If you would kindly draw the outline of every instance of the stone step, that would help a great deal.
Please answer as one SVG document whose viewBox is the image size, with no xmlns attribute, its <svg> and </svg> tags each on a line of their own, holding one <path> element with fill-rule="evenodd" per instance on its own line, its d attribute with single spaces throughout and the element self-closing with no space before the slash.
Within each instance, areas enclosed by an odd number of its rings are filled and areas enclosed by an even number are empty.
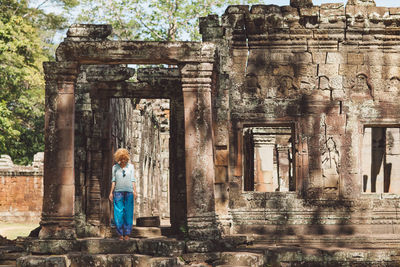
<svg viewBox="0 0 400 267">
<path fill-rule="evenodd" d="M 184 253 L 186 246 L 185 241 L 167 238 L 152 238 L 140 239 L 136 238 L 128 240 L 120 240 L 112 238 L 105 239 L 99 238 L 89 238 L 91 239 L 67 240 L 34 240 L 28 243 L 28 252 L 32 254 L 52 255 L 50 254 L 61 255 L 70 252 L 84 252 L 94 254 L 135 254 L 152 255 L 158 257 L 167 257 L 178 256 Z"/>
<path fill-rule="evenodd" d="M 400 266 L 400 250 L 394 248 L 390 249 L 384 249 L 380 248 L 372 249 L 352 249 L 344 247 L 338 247 L 322 248 L 317 246 L 313 247 L 305 245 L 303 246 L 272 246 L 264 244 L 254 244 L 252 245 L 242 246 L 242 250 L 250 252 L 254 251 L 258 253 L 264 253 L 265 263 L 274 266 L 282 266 L 280 265 L 289 266 Z"/>
<path fill-rule="evenodd" d="M 131 238 L 140 238 L 161 237 L 169 237 L 178 236 L 176 235 L 180 234 L 173 230 L 170 226 L 150 227 L 146 226 L 146 227 L 133 226 L 132 231 L 130 235 Z M 110 237 L 117 238 L 118 236 L 115 227 L 111 227 L 109 234 L 105 236 Z"/>
<path fill-rule="evenodd" d="M 0 264 L 1 264 L 5 261 L 10 260 L 14 260 L 14 261 L 18 258 L 27 254 L 24 252 L 12 252 L 8 253 L 0 254 Z"/>
<path fill-rule="evenodd" d="M 308 236 L 298 235 L 271 236 L 259 235 L 247 236 L 247 242 L 249 243 L 270 245 L 285 246 L 309 246 L 330 247 L 345 247 L 358 249 L 363 248 L 374 248 L 378 247 L 385 248 L 400 248 L 400 235 L 384 235 L 376 236 L 364 235 L 366 236 L 359 235 L 355 236 L 351 235 L 324 235 L 318 236 L 312 235 Z"/>
<path fill-rule="evenodd" d="M 22 256 L 25 256 L 26 254 L 21 246 L 10 245 L 8 246 L 1 246 L 0 249 L 0 267 L 9 266 L 16 266 L 16 259 Z"/>
<path fill-rule="evenodd" d="M 217 260 L 214 264 L 217 266 L 245 266 L 260 267 L 265 266 L 264 261 L 264 256 L 262 253 L 258 253 L 242 251 L 235 251 L 233 252 L 221 252 L 221 256 L 219 260 Z"/>
<path fill-rule="evenodd" d="M 132 230 L 131 237 L 142 238 L 158 237 L 162 237 L 162 235 L 161 228 L 157 227 L 134 227 Z"/>
<path fill-rule="evenodd" d="M 178 265 L 178 259 L 174 257 L 154 257 L 146 255 L 132 254 L 133 255 L 123 254 L 97 254 L 75 253 L 71 253 L 66 255 L 53 256 L 25 256 L 18 259 L 17 264 L 18 267 L 31 267 L 54 266 L 76 267 L 87 266 L 117 267 L 133 266 L 138 267 L 156 267 L 160 266 L 167 267 L 174 267 Z"/>
</svg>

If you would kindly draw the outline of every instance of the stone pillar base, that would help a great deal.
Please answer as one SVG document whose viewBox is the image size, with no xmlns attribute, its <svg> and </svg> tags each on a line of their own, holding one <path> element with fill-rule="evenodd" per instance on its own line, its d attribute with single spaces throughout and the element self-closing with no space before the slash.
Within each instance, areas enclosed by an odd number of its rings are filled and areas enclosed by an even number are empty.
<svg viewBox="0 0 400 267">
<path fill-rule="evenodd" d="M 39 239 L 65 239 L 69 240 L 78 238 L 77 237 L 76 232 L 73 224 L 69 222 L 70 223 L 43 223 L 42 221 L 41 225 L 41 229 L 39 233 Z"/>
<path fill-rule="evenodd" d="M 214 214 L 212 215 L 207 215 L 191 217 L 188 217 L 188 234 L 190 239 L 197 240 L 219 240 L 221 237 L 221 230 L 220 230 L 216 221 L 216 216 L 218 216 Z"/>
</svg>

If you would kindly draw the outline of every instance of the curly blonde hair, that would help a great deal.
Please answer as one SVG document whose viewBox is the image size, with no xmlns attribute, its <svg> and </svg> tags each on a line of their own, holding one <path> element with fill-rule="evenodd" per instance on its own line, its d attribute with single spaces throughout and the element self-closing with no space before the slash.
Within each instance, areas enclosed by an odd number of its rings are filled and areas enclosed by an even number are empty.
<svg viewBox="0 0 400 267">
<path fill-rule="evenodd" d="M 114 159 L 118 164 L 122 163 L 126 163 L 122 165 L 124 165 L 128 163 L 130 159 L 129 151 L 127 149 L 121 148 L 114 153 Z"/>
</svg>

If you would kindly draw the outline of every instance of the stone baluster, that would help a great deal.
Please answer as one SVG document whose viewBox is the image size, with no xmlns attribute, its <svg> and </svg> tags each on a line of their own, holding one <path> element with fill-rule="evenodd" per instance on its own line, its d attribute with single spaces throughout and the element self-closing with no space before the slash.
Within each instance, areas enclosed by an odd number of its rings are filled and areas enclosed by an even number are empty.
<svg viewBox="0 0 400 267">
<path fill-rule="evenodd" d="M 213 63 L 191 63 L 180 66 L 182 78 L 182 86 L 184 102 L 185 134 L 186 179 L 187 193 L 187 204 L 189 236 L 195 239 L 215 239 L 219 237 L 220 233 L 216 225 L 214 189 L 215 174 L 213 148 L 212 114 L 211 91 Z"/>
<path fill-rule="evenodd" d="M 76 236 L 74 225 L 74 199 L 75 193 L 74 160 L 74 131 L 75 101 L 74 97 L 75 85 L 78 72 L 78 64 L 75 62 L 46 62 L 44 65 L 46 84 L 46 102 L 45 125 L 44 188 L 44 193 L 42 217 L 41 224 L 42 228 L 39 235 L 40 239 L 74 239 Z"/>
</svg>

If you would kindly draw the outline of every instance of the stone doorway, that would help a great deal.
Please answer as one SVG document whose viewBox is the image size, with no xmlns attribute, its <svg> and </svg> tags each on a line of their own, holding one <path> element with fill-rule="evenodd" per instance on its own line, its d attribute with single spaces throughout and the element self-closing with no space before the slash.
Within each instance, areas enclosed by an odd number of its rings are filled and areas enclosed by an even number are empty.
<svg viewBox="0 0 400 267">
<path fill-rule="evenodd" d="M 117 148 L 127 148 L 131 153 L 131 161 L 135 168 L 138 197 L 135 203 L 134 224 L 140 226 L 136 219 L 146 217 L 153 217 L 153 221 L 161 221 L 161 226 L 170 226 L 170 188 L 169 184 L 170 176 L 169 162 L 170 118 L 170 103 L 169 99 L 149 99 L 127 98 L 112 98 L 110 101 L 111 105 L 110 112 L 112 117 L 111 142 L 112 151 L 116 151 Z M 103 182 L 107 185 L 107 180 Z M 110 202 L 111 210 L 112 206 Z"/>
<path fill-rule="evenodd" d="M 125 65 L 82 65 L 80 77 L 78 77 L 76 93 L 76 123 L 75 140 L 76 195 L 75 199 L 76 213 L 80 219 L 77 229 L 78 236 L 110 236 L 110 224 L 112 217 L 112 206 L 108 199 L 111 168 L 113 164 L 113 153 L 117 148 L 126 147 L 131 153 L 132 161 L 138 174 L 138 197 L 135 208 L 135 218 L 139 217 L 160 216 L 165 222 L 170 223 L 173 230 L 179 229 L 186 221 L 186 199 L 184 154 L 183 99 L 178 68 L 146 68 L 138 69 L 138 73 Z M 169 143 L 174 144 L 170 148 Z"/>
<path fill-rule="evenodd" d="M 184 115 L 178 117 L 177 123 L 183 131 L 171 134 L 176 138 L 176 153 L 180 167 L 175 171 L 182 180 L 171 179 L 171 215 L 171 224 L 174 229 L 185 224 L 189 236 L 197 239 L 219 238 L 220 232 L 217 226 L 214 199 L 214 187 L 215 175 L 213 146 L 214 148 L 211 93 L 217 81 L 214 74 L 215 45 L 211 43 L 179 42 L 168 43 L 129 41 L 113 41 L 105 39 L 112 32 L 109 25 L 75 25 L 69 29 L 66 40 L 57 48 L 56 61 L 44 63 L 46 77 L 46 111 L 44 189 L 44 200 L 41 224 L 42 228 L 38 237 L 44 239 L 73 239 L 80 236 L 102 236 L 106 234 L 108 217 L 108 201 L 104 196 L 109 189 L 102 185 L 103 177 L 109 176 L 112 159 L 109 103 L 111 98 L 171 98 L 171 126 L 174 112 Z M 158 75 L 150 75 L 148 82 L 129 82 L 132 73 L 126 68 L 126 64 L 164 64 L 178 66 L 180 88 L 176 87 L 172 92 L 167 90 L 169 85 L 178 79 L 153 79 Z M 87 67 L 101 69 L 93 75 L 87 75 Z M 154 89 L 158 81 L 160 88 Z"/>
</svg>

